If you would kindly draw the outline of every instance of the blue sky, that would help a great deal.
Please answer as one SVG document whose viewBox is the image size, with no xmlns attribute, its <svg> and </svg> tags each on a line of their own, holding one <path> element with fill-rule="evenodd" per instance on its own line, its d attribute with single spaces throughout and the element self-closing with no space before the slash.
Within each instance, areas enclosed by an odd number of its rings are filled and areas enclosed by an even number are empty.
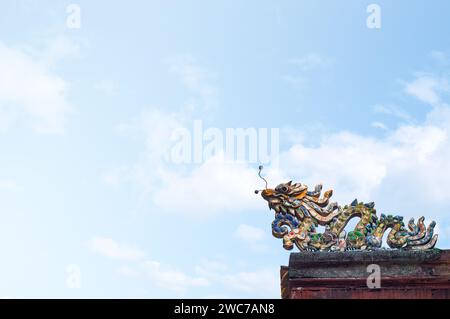
<svg viewBox="0 0 450 319">
<path fill-rule="evenodd" d="M 292 179 L 313 186 L 321 181 L 325 188 L 334 188 L 334 198 L 344 205 L 355 199 L 375 201 L 379 212 L 438 221 L 439 249 L 450 246 L 450 96 L 450 46 L 445 40 L 450 26 L 448 1 L 323 1 L 115 1 L 78 1 L 80 28 L 68 28 L 68 1 L 2 1 L 0 15 L 0 221 L 0 297 L 200 297 L 279 297 L 278 266 L 287 264 L 289 252 L 283 250 L 280 240 L 270 237 L 273 214 L 253 190 L 264 186 L 257 176 L 258 161 L 227 163 L 217 153 L 196 163 L 175 163 L 168 155 L 174 147 L 173 132 L 183 127 L 193 134 L 195 120 L 225 135 L 227 128 L 279 129 L 278 161 L 265 166 L 270 186 Z M 377 3 L 381 9 L 381 29 L 367 28 L 367 5 Z"/>
</svg>

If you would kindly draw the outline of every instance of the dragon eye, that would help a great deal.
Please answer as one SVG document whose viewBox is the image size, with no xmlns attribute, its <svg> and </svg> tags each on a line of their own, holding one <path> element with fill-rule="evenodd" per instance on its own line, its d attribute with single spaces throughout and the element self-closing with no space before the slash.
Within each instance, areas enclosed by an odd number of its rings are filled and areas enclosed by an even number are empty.
<svg viewBox="0 0 450 319">
<path fill-rule="evenodd" d="M 285 193 L 288 191 L 288 187 L 286 186 L 278 186 L 276 189 L 278 192 Z"/>
</svg>

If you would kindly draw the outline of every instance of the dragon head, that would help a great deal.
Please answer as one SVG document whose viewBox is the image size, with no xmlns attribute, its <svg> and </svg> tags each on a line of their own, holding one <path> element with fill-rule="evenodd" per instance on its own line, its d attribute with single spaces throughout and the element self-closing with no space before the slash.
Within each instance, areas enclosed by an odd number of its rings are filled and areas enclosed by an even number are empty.
<svg viewBox="0 0 450 319">
<path fill-rule="evenodd" d="M 261 191 L 261 196 L 268 202 L 269 208 L 273 209 L 277 212 L 279 212 L 281 208 L 281 205 L 283 205 L 287 202 L 292 202 L 297 199 L 300 200 L 306 196 L 308 190 L 307 186 L 299 183 L 292 183 L 292 181 L 288 181 L 290 182 L 280 184 L 273 189 L 267 188 Z"/>
<path fill-rule="evenodd" d="M 308 191 L 308 187 L 300 183 L 292 183 L 292 181 L 280 184 L 273 189 L 267 187 L 267 182 L 260 174 L 263 166 L 259 166 L 259 176 L 265 181 L 266 185 L 265 189 L 261 190 L 256 190 L 255 193 L 261 192 L 261 196 L 267 201 L 270 209 L 274 209 L 278 214 L 282 208 L 281 207 L 287 202 L 292 202 L 295 200 L 300 200 L 306 196 Z"/>
</svg>

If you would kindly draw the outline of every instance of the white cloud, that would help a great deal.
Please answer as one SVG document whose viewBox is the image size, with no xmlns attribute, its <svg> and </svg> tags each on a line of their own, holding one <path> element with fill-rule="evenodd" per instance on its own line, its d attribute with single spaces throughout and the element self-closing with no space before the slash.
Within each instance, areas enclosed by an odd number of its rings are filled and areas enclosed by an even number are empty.
<svg viewBox="0 0 450 319">
<path fill-rule="evenodd" d="M 211 157 L 200 165 L 196 166 L 183 167 L 174 165 L 167 156 L 174 141 L 173 133 L 180 128 L 186 127 L 186 123 L 191 122 L 193 113 L 183 108 L 176 112 L 168 112 L 153 108 L 146 111 L 137 119 L 130 124 L 120 124 L 119 131 L 126 133 L 145 137 L 145 156 L 131 167 L 116 169 L 103 174 L 103 180 L 106 184 L 116 186 L 124 181 L 131 181 L 140 185 L 143 193 L 141 198 L 147 195 L 159 210 L 183 213 L 193 216 L 200 216 L 213 215 L 227 210 L 246 209 L 257 206 L 259 202 L 254 193 L 255 185 L 260 185 L 260 181 L 255 173 L 257 167 L 250 167 L 245 164 L 228 164 L 221 154 Z M 201 96 L 206 100 L 215 95 L 216 90 L 209 82 L 209 72 L 201 68 L 190 59 L 186 57 L 170 60 L 170 71 L 178 76 L 192 94 Z M 249 194 L 253 200 L 248 200 Z M 172 199 L 176 193 L 176 200 Z"/>
<path fill-rule="evenodd" d="M 196 273 L 191 275 L 186 272 L 174 268 L 169 265 L 156 261 L 142 258 L 145 254 L 138 248 L 132 248 L 108 238 L 96 237 L 90 241 L 90 248 L 103 256 L 121 261 L 128 261 L 129 265 L 122 265 L 117 268 L 117 272 L 123 276 L 133 278 L 145 278 L 160 288 L 167 290 L 171 290 L 178 294 L 184 294 L 188 289 L 199 288 L 204 288 L 219 289 L 224 287 L 234 292 L 233 295 L 242 292 L 266 298 L 270 298 L 279 296 L 279 286 L 278 269 L 263 268 L 250 271 L 232 271 L 226 261 L 222 259 L 217 260 L 203 259 L 194 268 Z M 254 239 L 260 235 L 254 235 Z"/>
<path fill-rule="evenodd" d="M 223 281 L 224 285 L 238 291 L 250 293 L 254 296 L 262 296 L 268 298 L 275 298 L 280 295 L 280 288 L 279 279 L 276 275 L 279 273 L 279 269 L 261 269 L 263 270 L 249 271 L 239 272 L 235 274 L 228 274 L 224 276 Z"/>
<path fill-rule="evenodd" d="M 446 191 L 450 186 L 450 136 L 450 107 L 444 103 L 440 93 L 447 92 L 447 79 L 428 75 L 426 77 L 416 78 L 411 83 L 405 83 L 405 91 L 421 101 L 434 106 L 422 124 L 412 124 L 412 118 L 398 107 L 378 105 L 373 109 L 377 112 L 391 115 L 404 119 L 406 123 L 391 131 L 381 139 L 343 131 L 331 134 L 323 134 L 320 144 L 311 146 L 302 142 L 293 144 L 290 149 L 280 154 L 280 175 L 305 183 L 312 187 L 317 183 L 324 182 L 324 188 L 335 188 L 335 198 L 344 204 L 356 197 L 366 200 L 372 200 L 375 195 L 388 198 L 394 186 L 418 201 L 433 201 L 442 205 L 450 199 L 450 194 Z M 442 220 L 449 218 L 446 211 L 434 213 L 430 218 L 436 217 Z M 387 128 L 383 123 L 375 122 L 371 125 L 383 129 Z M 422 212 L 407 212 L 418 214 Z"/>
<path fill-rule="evenodd" d="M 448 65 L 450 61 L 450 58 L 448 54 L 444 52 L 436 50 L 431 52 L 431 57 L 438 63 L 442 65 Z"/>
<path fill-rule="evenodd" d="M 331 63 L 330 59 L 320 55 L 313 53 L 311 53 L 304 56 L 292 59 L 289 62 L 294 65 L 298 67 L 303 71 L 310 70 L 315 68 L 327 66 Z"/>
<path fill-rule="evenodd" d="M 102 178 L 104 183 L 110 186 L 116 187 L 119 186 L 121 177 L 119 172 L 118 171 L 118 170 L 113 171 L 115 172 L 110 172 L 103 174 Z"/>
<path fill-rule="evenodd" d="M 441 77 L 426 75 L 405 83 L 405 92 L 432 106 L 424 121 L 418 124 L 400 106 L 378 105 L 374 111 L 402 118 L 406 121 L 395 129 L 387 130 L 383 137 L 372 137 L 345 131 L 333 133 L 322 133 L 319 143 L 310 143 L 304 134 L 299 139 L 296 130 L 285 130 L 282 139 L 293 142 L 290 148 L 280 152 L 279 167 L 266 167 L 264 173 L 271 187 L 291 179 L 309 185 L 311 189 L 315 184 L 323 183 L 325 189 L 332 188 L 336 191 L 333 199 L 344 205 L 356 198 L 367 201 L 391 198 L 392 191 L 416 198 L 417 204 L 431 201 L 442 206 L 450 199 L 450 195 L 447 191 L 450 187 L 450 107 L 443 103 L 447 80 Z M 257 176 L 257 168 L 246 164 L 231 164 L 224 162 L 219 154 L 206 160 L 200 165 L 180 167 L 163 162 L 161 155 L 166 151 L 171 130 L 186 123 L 180 114 L 154 111 L 146 122 L 144 133 L 147 138 L 148 161 L 142 161 L 135 171 L 137 180 L 144 185 L 145 193 L 156 207 L 155 211 L 165 211 L 199 217 L 205 217 L 234 212 L 266 208 L 264 201 L 252 192 L 256 188 L 261 188 L 262 182 Z M 398 213 L 402 215 L 412 214 L 416 217 L 423 212 L 409 210 L 411 206 L 406 202 Z M 428 218 L 439 218 L 438 222 L 449 218 L 444 210 L 430 214 Z M 373 124 L 377 127 L 384 129 L 384 124 Z M 398 204 L 391 201 L 389 205 Z"/>
<path fill-rule="evenodd" d="M 87 46 L 86 42 L 79 39 L 77 41 L 72 38 L 64 36 L 58 36 L 58 37 L 45 41 L 45 48 L 41 51 L 36 51 L 32 48 L 27 48 L 31 51 L 29 52 L 34 54 L 37 60 L 41 61 L 44 64 L 49 67 L 53 66 L 62 60 L 71 60 L 81 58 L 83 49 Z"/>
<path fill-rule="evenodd" d="M 143 139 L 146 153 L 146 158 L 155 164 L 165 160 L 170 146 L 172 145 L 173 133 L 178 128 L 184 127 L 183 112 L 168 112 L 160 110 L 156 108 L 148 108 L 141 115 L 130 123 L 121 123 L 117 128 L 119 132 L 138 138 Z"/>
<path fill-rule="evenodd" d="M 212 73 L 204 67 L 198 64 L 192 57 L 184 55 L 173 57 L 167 60 L 169 64 L 169 70 L 172 74 L 176 75 L 181 82 L 191 95 L 186 103 L 184 107 L 187 111 L 191 111 L 195 110 L 203 112 L 206 111 L 210 111 L 216 108 L 218 100 L 217 101 L 218 89 L 213 83 L 214 81 L 214 77 Z"/>
<path fill-rule="evenodd" d="M 332 185 L 342 193 L 346 193 L 361 194 L 358 196 L 367 196 L 369 191 L 374 187 L 380 184 L 386 173 L 386 160 L 383 155 L 384 150 L 377 140 L 363 137 L 346 132 L 325 136 L 320 145 L 308 147 L 300 144 L 294 145 L 286 152 L 281 155 L 280 162 L 283 163 L 283 169 L 292 179 L 296 179 L 313 187 L 315 183 L 326 182 L 325 188 Z"/>
<path fill-rule="evenodd" d="M 218 155 L 208 159 L 201 165 L 186 173 L 166 169 L 160 172 L 160 176 L 162 181 L 162 185 L 159 189 L 155 191 L 153 198 L 155 204 L 161 209 L 182 212 L 190 215 L 205 216 L 230 211 L 243 210 L 251 208 L 258 207 L 259 199 L 255 196 L 254 191 L 256 185 L 260 185 L 255 168 L 250 168 L 247 164 L 227 163 L 219 153 Z M 173 199 L 176 193 L 176 200 Z"/>
<path fill-rule="evenodd" d="M 188 289 L 197 288 L 223 289 L 224 288 L 229 289 L 235 297 L 240 293 L 248 293 L 253 296 L 267 298 L 275 298 L 279 296 L 280 292 L 278 275 L 280 270 L 266 268 L 249 271 L 240 271 L 234 272 L 229 269 L 228 265 L 223 263 L 209 260 L 203 260 L 196 268 L 197 275 L 189 275 L 182 271 L 171 269 L 171 267 L 155 261 L 148 261 L 140 262 L 136 267 L 142 271 L 142 274 L 159 287 L 168 290 L 172 290 L 178 293 L 185 293 Z M 135 276 L 135 270 L 126 269 L 126 276 Z"/>
<path fill-rule="evenodd" d="M 405 84 L 405 92 L 410 95 L 416 98 L 425 103 L 432 105 L 436 105 L 440 103 L 441 99 L 439 94 L 443 92 L 448 92 L 450 87 L 447 79 L 428 75 L 422 75 L 417 77 L 414 81 Z"/>
<path fill-rule="evenodd" d="M 331 134 L 323 134 L 320 144 L 312 145 L 300 141 L 280 153 L 279 167 L 267 167 L 264 172 L 272 188 L 281 182 L 292 179 L 307 184 L 312 188 L 315 184 L 323 183 L 325 188 L 335 188 L 334 199 L 345 205 L 356 197 L 362 200 L 371 201 L 376 195 L 380 196 L 394 185 L 405 192 L 422 198 L 426 195 L 429 200 L 442 202 L 450 199 L 450 195 L 446 191 L 450 186 L 450 112 L 448 107 L 442 104 L 429 113 L 426 121 L 421 124 L 402 124 L 396 129 L 391 130 L 382 138 L 370 137 L 343 131 Z M 166 211 L 200 217 L 204 217 L 233 212 L 240 212 L 252 209 L 265 209 L 266 205 L 261 198 L 253 193 L 255 188 L 261 188 L 262 181 L 258 179 L 256 167 L 245 164 L 228 164 L 219 155 L 208 159 L 202 164 L 184 169 L 167 165 L 160 161 L 149 160 L 138 175 L 142 183 L 147 183 L 154 188 L 146 193 L 158 209 L 154 211 Z M 158 126 L 165 128 L 171 125 L 172 117 L 168 114 L 158 116 Z M 148 148 L 160 155 L 167 138 L 156 138 L 156 145 Z M 435 215 L 440 218 L 444 218 L 443 212 Z M 156 136 L 149 131 L 148 136 Z M 390 193 L 385 193 L 384 197 L 389 197 Z M 409 212 L 413 214 L 421 214 L 421 212 Z M 161 136 L 168 136 L 167 131 Z M 147 174 L 141 173 L 152 170 Z M 147 156 L 154 159 L 158 157 Z"/>
<path fill-rule="evenodd" d="M 384 138 L 374 138 L 347 132 L 341 132 L 323 135 L 320 144 L 312 146 L 301 142 L 294 144 L 287 150 L 280 153 L 280 167 L 266 168 L 265 174 L 268 178 L 270 186 L 292 179 L 307 184 L 311 187 L 320 182 L 324 183 L 324 188 L 331 187 L 336 190 L 335 197 L 344 203 L 356 197 L 367 200 L 384 187 L 387 180 L 391 183 L 394 176 L 405 183 L 405 193 L 407 188 L 429 189 L 429 196 L 434 200 L 442 200 L 449 197 L 444 191 L 435 187 L 436 181 L 440 181 L 441 185 L 449 185 L 450 159 L 449 127 L 450 119 L 443 122 L 446 108 L 442 107 L 429 113 L 429 119 L 421 125 L 405 124 L 389 132 Z M 261 182 L 257 176 L 257 168 L 244 164 L 232 164 L 225 162 L 219 154 L 190 169 L 179 169 L 166 164 L 157 158 L 164 152 L 170 132 L 166 129 L 172 125 L 173 117 L 159 114 L 156 127 L 161 126 L 157 131 L 165 133 L 160 135 L 151 131 L 154 127 L 149 129 L 149 160 L 137 170 L 136 177 L 145 187 L 153 187 L 151 191 L 146 192 L 158 209 L 193 216 L 202 217 L 266 207 L 261 198 L 253 193 L 254 188 L 261 188 Z M 163 136 L 153 140 L 150 136 Z M 438 118 L 441 123 L 436 123 L 433 118 Z M 439 115 L 432 116 L 439 109 Z"/>
<path fill-rule="evenodd" d="M 261 181 L 257 175 L 257 164 L 251 166 L 245 163 L 230 162 L 225 159 L 222 151 L 208 158 L 202 163 L 198 165 L 177 165 L 172 163 L 168 155 L 173 143 L 173 133 L 178 129 L 184 127 L 187 120 L 182 118 L 181 113 L 172 113 L 151 109 L 143 113 L 141 117 L 129 125 L 125 124 L 119 126 L 120 131 L 139 136 L 145 140 L 145 156 L 131 167 L 122 167 L 110 170 L 101 176 L 105 184 L 116 187 L 125 182 L 130 182 L 138 184 L 142 190 L 141 199 L 146 196 L 158 208 L 153 211 L 168 211 L 193 216 L 202 217 L 214 215 L 228 211 L 242 210 L 259 207 L 260 203 L 260 198 L 254 194 L 255 187 L 261 187 Z"/>
<path fill-rule="evenodd" d="M 19 189 L 19 187 L 15 180 L 6 179 L 2 180 L 0 178 L 0 190 L 3 191 L 14 191 Z"/>
<path fill-rule="evenodd" d="M 291 147 L 289 151 L 282 154 L 280 159 L 286 175 L 304 182 L 312 187 L 315 183 L 326 182 L 325 188 L 332 186 L 336 190 L 335 194 L 348 201 L 357 196 L 369 200 L 375 191 L 379 191 L 388 176 L 396 175 L 405 183 L 404 188 L 420 187 L 422 193 L 431 192 L 426 195 L 436 199 L 438 194 L 435 188 L 436 178 L 450 187 L 450 183 L 437 176 L 438 174 L 450 178 L 450 172 L 444 159 L 449 158 L 446 150 L 450 148 L 447 129 L 428 125 L 423 126 L 402 126 L 382 139 L 366 137 L 346 132 L 338 133 L 324 137 L 322 142 L 318 146 L 310 147 L 298 144 Z"/>
<path fill-rule="evenodd" d="M 102 174 L 102 180 L 106 185 L 116 187 L 124 183 L 130 182 L 138 185 L 142 190 L 142 197 L 148 197 L 149 194 L 153 194 L 155 189 L 159 189 L 165 175 L 164 171 L 167 170 L 167 155 L 169 150 L 172 145 L 172 135 L 175 130 L 183 126 L 183 118 L 181 113 L 175 112 L 165 112 L 154 108 L 146 110 L 137 118 L 130 123 L 123 123 L 117 126 L 117 130 L 122 134 L 142 140 L 145 146 L 143 157 L 132 166 L 123 166 L 110 169 Z"/>
<path fill-rule="evenodd" d="M 137 248 L 136 248 L 121 244 L 110 238 L 100 237 L 95 237 L 89 241 L 88 245 L 92 251 L 101 255 L 107 257 L 118 260 L 131 261 L 136 261 L 140 260 L 145 256 L 144 252 Z"/>
<path fill-rule="evenodd" d="M 70 106 L 66 99 L 68 88 L 68 84 L 60 77 L 51 73 L 44 63 L 36 60 L 31 56 L 17 49 L 11 48 L 0 42 L 0 129 L 6 130 L 18 122 L 23 120 L 37 132 L 50 133 L 58 133 L 63 131 L 64 127 L 65 117 L 70 110 Z"/>
<path fill-rule="evenodd" d="M 388 130 L 387 126 L 383 123 L 381 122 L 375 121 L 371 123 L 371 125 L 372 127 L 384 130 Z"/>
<path fill-rule="evenodd" d="M 199 263 L 195 268 L 197 274 L 203 277 L 208 278 L 211 280 L 219 280 L 222 275 L 222 274 L 227 272 L 230 270 L 226 260 L 223 258 L 214 260 L 208 259 L 202 259 Z"/>
<path fill-rule="evenodd" d="M 232 295 L 236 295 L 239 293 L 245 293 L 249 294 L 253 297 L 272 298 L 276 298 L 280 296 L 279 276 L 279 269 L 266 267 L 262 268 L 257 268 L 250 271 L 240 271 L 233 268 L 224 260 L 211 260 L 205 259 L 200 262 L 196 269 L 197 273 L 211 282 L 213 287 L 222 286 L 233 292 Z"/>
<path fill-rule="evenodd" d="M 94 252 L 102 256 L 119 261 L 125 261 L 132 264 L 126 265 L 122 265 L 117 268 L 117 272 L 121 275 L 128 277 L 145 277 L 159 287 L 175 291 L 181 293 L 190 287 L 200 287 L 207 286 L 211 283 L 206 279 L 199 276 L 190 276 L 181 271 L 175 270 L 168 266 L 155 261 L 144 259 L 146 254 L 139 248 L 129 246 L 118 242 L 111 238 L 99 237 L 95 237 L 88 241 L 88 247 Z"/>
<path fill-rule="evenodd" d="M 281 78 L 294 88 L 297 89 L 302 89 L 306 88 L 308 84 L 308 80 L 306 77 L 298 75 L 295 76 L 291 75 L 286 75 Z"/>
<path fill-rule="evenodd" d="M 200 277 L 190 276 L 180 271 L 170 269 L 166 266 L 163 267 L 159 262 L 153 261 L 145 261 L 140 265 L 144 270 L 145 274 L 149 279 L 160 287 L 165 289 L 174 290 L 180 293 L 184 292 L 187 288 L 192 287 L 202 287 L 209 286 L 210 282 L 206 278 Z"/>
<path fill-rule="evenodd" d="M 386 105 L 376 104 L 373 108 L 374 112 L 393 116 L 405 121 L 405 122 L 409 123 L 413 122 L 413 119 L 411 115 L 399 107 L 394 105 Z"/>
<path fill-rule="evenodd" d="M 309 84 L 309 76 L 311 76 L 313 71 L 317 71 L 317 69 L 323 69 L 331 65 L 331 59 L 325 57 L 314 53 L 311 53 L 304 56 L 291 59 L 288 62 L 296 68 L 291 71 L 300 71 L 301 74 L 297 74 L 293 75 L 291 74 L 282 76 L 282 80 L 283 80 L 291 86 L 296 89 L 305 89 Z"/>
<path fill-rule="evenodd" d="M 120 266 L 117 270 L 117 272 L 121 275 L 128 277 L 136 277 L 140 275 L 138 271 L 134 268 L 130 266 L 126 265 L 122 265 L 124 266 Z"/>
</svg>

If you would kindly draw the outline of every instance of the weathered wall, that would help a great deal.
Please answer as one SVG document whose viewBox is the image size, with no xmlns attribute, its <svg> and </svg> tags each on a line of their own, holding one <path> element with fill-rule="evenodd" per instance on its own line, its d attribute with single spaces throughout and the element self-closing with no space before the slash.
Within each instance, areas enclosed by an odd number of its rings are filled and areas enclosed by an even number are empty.
<svg viewBox="0 0 450 319">
<path fill-rule="evenodd" d="M 322 298 L 379 298 L 383 299 L 422 298 L 450 298 L 450 250 L 443 250 L 433 249 L 424 251 L 388 250 L 332 252 L 303 252 L 290 254 L 289 267 L 281 266 L 281 293 L 283 298 L 299 299 Z M 380 266 L 381 274 L 381 288 L 368 289 L 367 278 L 370 274 L 367 270 L 369 264 L 375 264 Z"/>
</svg>

